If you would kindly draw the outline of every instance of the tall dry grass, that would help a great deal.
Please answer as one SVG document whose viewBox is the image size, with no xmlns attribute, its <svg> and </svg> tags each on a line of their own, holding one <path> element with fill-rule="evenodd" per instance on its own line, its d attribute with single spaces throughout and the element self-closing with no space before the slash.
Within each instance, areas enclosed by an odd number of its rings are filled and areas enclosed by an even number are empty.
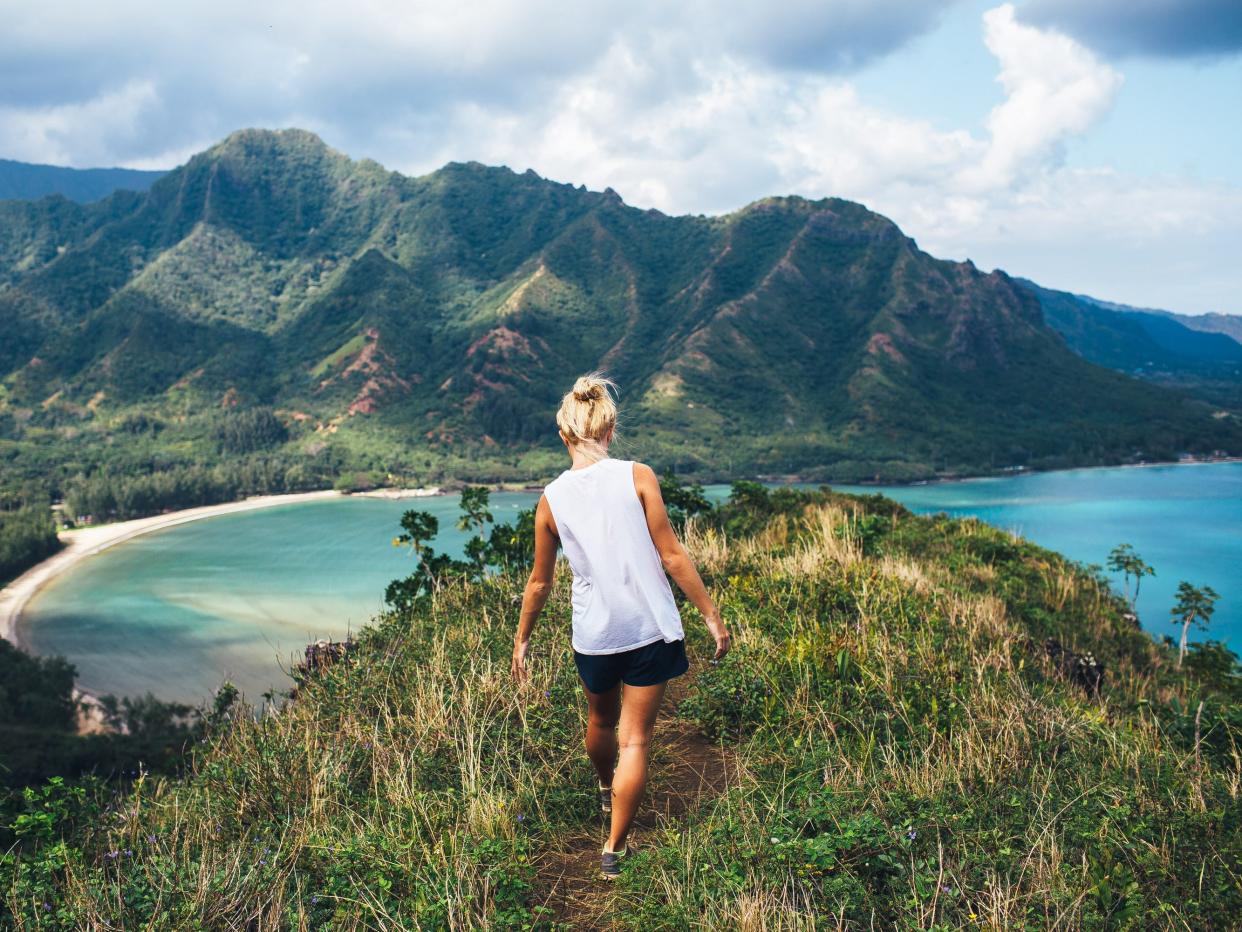
<svg viewBox="0 0 1242 932">
<path fill-rule="evenodd" d="M 1170 689 L 1189 698 L 1194 686 L 1152 677 L 1160 653 L 1139 648 L 1117 657 L 1104 695 L 1091 698 L 1065 683 L 1045 659 L 1030 631 L 994 587 L 1014 572 L 999 563 L 966 568 L 895 551 L 865 557 L 858 512 L 835 505 L 815 505 L 796 521 L 781 517 L 753 539 L 726 542 L 716 531 L 691 529 L 686 543 L 698 561 L 730 584 L 724 610 L 740 624 L 746 656 L 732 675 L 744 685 L 743 666 L 765 670 L 764 683 L 779 690 L 780 714 L 760 713 L 735 750 L 744 779 L 672 838 L 635 889 L 636 928 L 672 914 L 696 928 L 904 927 L 1123 927 L 1200 928 L 1202 904 L 1186 897 L 1203 870 L 1238 895 L 1237 818 L 1220 845 L 1187 864 L 1188 840 L 1161 836 L 1159 825 L 1210 825 L 1209 807 L 1236 807 L 1242 775 L 1238 756 L 1210 768 L 1173 742 L 1146 706 L 1168 699 Z M 898 862 L 894 875 L 880 883 L 846 858 L 815 864 L 787 863 L 786 852 L 811 850 L 805 812 L 808 798 L 833 800 L 836 832 L 850 831 L 849 818 L 919 812 L 908 838 L 893 824 L 862 844 L 882 845 Z M 1110 635 L 1118 601 L 1077 568 L 1036 557 L 1021 571 L 1039 579 L 1040 607 L 1079 619 L 1085 638 Z M 853 682 L 832 684 L 832 659 L 845 655 L 856 665 Z M 720 884 L 722 839 L 743 871 Z M 963 522 L 962 536 L 999 538 L 999 533 L 976 522 Z M 829 591 L 839 599 L 811 604 L 810 594 Z M 654 894 L 670 906 L 663 910 L 642 906 Z M 1127 825 L 1153 826 L 1131 839 Z M 1167 882 L 1165 896 L 1143 886 Z"/>
<path fill-rule="evenodd" d="M 298 700 L 256 720 L 241 715 L 200 750 L 186 779 L 140 779 L 98 830 L 80 858 L 69 858 L 57 882 L 57 906 L 80 928 L 117 929 L 219 928 L 272 929 L 322 927 L 353 929 L 434 927 L 468 930 L 490 925 L 497 915 L 498 884 L 520 892 L 532 876 L 530 838 L 573 817 L 563 798 L 590 786 L 580 745 L 581 714 L 563 629 L 568 619 L 568 573 L 562 573 L 548 607 L 527 683 L 518 686 L 510 676 L 505 639 L 511 644 L 520 580 L 504 578 L 483 586 L 448 586 L 416 620 L 391 617 L 364 635 L 360 655 L 304 687 Z M 12 891 L 7 900 L 19 930 L 47 927 L 21 918 L 37 914 Z"/>
</svg>

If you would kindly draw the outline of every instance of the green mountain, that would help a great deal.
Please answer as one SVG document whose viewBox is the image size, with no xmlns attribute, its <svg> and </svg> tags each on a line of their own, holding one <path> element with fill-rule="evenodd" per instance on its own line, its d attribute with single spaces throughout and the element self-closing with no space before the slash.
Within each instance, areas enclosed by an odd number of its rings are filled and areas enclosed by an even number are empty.
<svg viewBox="0 0 1242 932">
<path fill-rule="evenodd" d="M 1242 427 L 1233 413 L 1085 361 L 1045 322 L 1039 296 L 1005 274 L 932 258 L 885 218 L 841 199 L 766 198 L 722 217 L 674 216 L 625 206 L 619 196 L 473 163 L 455 163 L 416 179 L 335 152 L 310 132 L 239 130 L 154 182 L 146 193 L 120 192 L 89 206 L 58 199 L 0 203 L 0 442 L 9 464 L 54 463 L 64 472 L 164 467 L 220 457 L 220 420 L 253 408 L 271 409 L 289 437 L 270 452 L 313 471 L 363 469 L 400 476 L 523 479 L 550 473 L 563 457 L 551 415 L 563 391 L 586 369 L 602 366 L 623 386 L 625 453 L 702 477 L 796 472 L 812 478 L 906 478 L 1024 466 L 1068 466 L 1220 450 L 1242 453 Z"/>
<path fill-rule="evenodd" d="M 117 168 L 97 168 L 81 169 L 0 159 L 0 200 L 19 199 L 39 199 L 49 195 L 60 195 L 73 201 L 87 203 L 99 200 L 119 190 L 144 191 L 166 172 Z"/>
<path fill-rule="evenodd" d="M 1078 294 L 1077 297 L 1107 309 L 1123 312 L 1148 315 L 1157 315 L 1172 319 L 1182 326 L 1199 332 L 1224 334 L 1242 344 L 1242 315 L 1211 312 L 1196 314 L 1183 314 L 1161 309 L 1141 308 Z"/>
<path fill-rule="evenodd" d="M 1230 334 L 1227 315 L 1179 315 L 1172 312 L 1140 309 L 1075 294 L 1047 289 L 1029 281 L 1018 279 L 1038 296 L 1046 323 L 1063 335 L 1071 349 L 1090 361 L 1158 383 L 1184 388 L 1210 401 L 1237 409 L 1242 407 L 1242 344 Z"/>
</svg>

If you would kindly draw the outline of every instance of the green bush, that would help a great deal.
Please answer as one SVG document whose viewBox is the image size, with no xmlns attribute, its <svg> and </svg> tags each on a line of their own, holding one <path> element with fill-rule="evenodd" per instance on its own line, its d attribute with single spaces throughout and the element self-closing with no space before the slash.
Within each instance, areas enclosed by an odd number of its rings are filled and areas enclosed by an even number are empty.
<svg viewBox="0 0 1242 932">
<path fill-rule="evenodd" d="M 27 505 L 14 511 L 0 511 L 0 586 L 57 551 L 60 546 L 51 512 L 45 505 Z"/>
</svg>

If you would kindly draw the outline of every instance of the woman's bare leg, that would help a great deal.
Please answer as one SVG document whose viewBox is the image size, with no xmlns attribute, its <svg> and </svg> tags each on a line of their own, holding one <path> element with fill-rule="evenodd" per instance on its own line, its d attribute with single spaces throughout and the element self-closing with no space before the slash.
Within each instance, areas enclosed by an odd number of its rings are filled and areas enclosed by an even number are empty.
<svg viewBox="0 0 1242 932">
<path fill-rule="evenodd" d="M 618 750 L 618 743 L 616 731 L 620 713 L 621 683 L 606 693 L 591 693 L 583 683 L 587 698 L 588 712 L 585 742 L 588 755 L 597 772 L 601 786 L 607 787 L 612 785 Z"/>
<path fill-rule="evenodd" d="M 646 785 L 650 743 L 656 718 L 665 690 L 665 682 L 652 686 L 624 686 L 619 725 L 619 756 L 612 781 L 613 799 L 610 833 L 607 850 L 614 851 L 623 849 Z"/>
</svg>

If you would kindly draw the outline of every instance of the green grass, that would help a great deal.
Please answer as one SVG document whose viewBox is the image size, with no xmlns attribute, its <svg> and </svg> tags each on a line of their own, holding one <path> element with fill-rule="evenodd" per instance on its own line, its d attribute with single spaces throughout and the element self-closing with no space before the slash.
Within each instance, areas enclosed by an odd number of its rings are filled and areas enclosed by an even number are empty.
<svg viewBox="0 0 1242 932">
<path fill-rule="evenodd" d="M 317 377 L 321 377 L 331 369 L 337 366 L 348 357 L 356 354 L 364 348 L 367 342 L 367 336 L 362 332 L 352 337 L 338 349 L 326 357 L 311 370 L 312 374 Z"/>
<path fill-rule="evenodd" d="M 1123 622 L 1124 604 L 1101 579 L 1057 555 L 973 520 L 917 517 L 885 499 L 752 490 L 745 500 L 691 519 L 684 538 L 736 636 L 736 649 L 716 668 L 700 663 L 679 714 L 731 748 L 730 787 L 643 839 L 609 908 L 618 927 L 638 929 L 919 928 L 1227 928 L 1242 910 L 1237 659 L 1174 670 L 1171 653 Z M 530 681 L 514 686 L 507 667 L 524 578 L 511 574 L 444 585 L 422 609 L 377 617 L 352 658 L 312 680 L 280 711 L 255 720 L 239 711 L 198 747 L 184 779 L 141 777 L 119 798 L 59 786 L 31 796 L 17 849 L 0 859 L 7 922 L 18 928 L 528 928 L 549 926 L 536 873 L 537 860 L 595 819 L 592 773 L 580 747 L 584 710 L 569 652 L 569 573 L 563 564 L 534 641 Z M 1109 670 L 1103 693 L 1092 699 L 1068 685 L 1043 657 L 1048 635 L 1103 659 Z M 692 606 L 682 605 L 693 658 L 706 656 L 706 631 Z"/>
<path fill-rule="evenodd" d="M 906 928 L 985 926 L 996 928 L 1224 928 L 1234 922 L 1241 902 L 1237 682 L 1231 696 L 1172 674 L 1169 655 L 1118 624 L 1123 607 L 1095 580 L 1051 554 L 977 523 L 903 517 L 893 522 L 853 517 L 848 507 L 820 509 L 808 533 L 792 533 L 779 522 L 754 541 L 705 549 L 717 579 L 727 572 L 725 616 L 746 620 L 737 653 L 698 678 L 695 697 L 682 709 L 706 729 L 736 739 L 738 783 L 639 860 L 621 905 L 632 928 L 689 927 L 813 928 L 823 926 Z M 1110 684 L 1098 702 L 1067 688 L 1042 657 L 1042 637 L 1052 633 L 1107 660 Z M 1202 698 L 1207 709 L 1198 756 L 1171 724 Z M 1208 731 L 1219 754 L 1202 753 Z"/>
</svg>

